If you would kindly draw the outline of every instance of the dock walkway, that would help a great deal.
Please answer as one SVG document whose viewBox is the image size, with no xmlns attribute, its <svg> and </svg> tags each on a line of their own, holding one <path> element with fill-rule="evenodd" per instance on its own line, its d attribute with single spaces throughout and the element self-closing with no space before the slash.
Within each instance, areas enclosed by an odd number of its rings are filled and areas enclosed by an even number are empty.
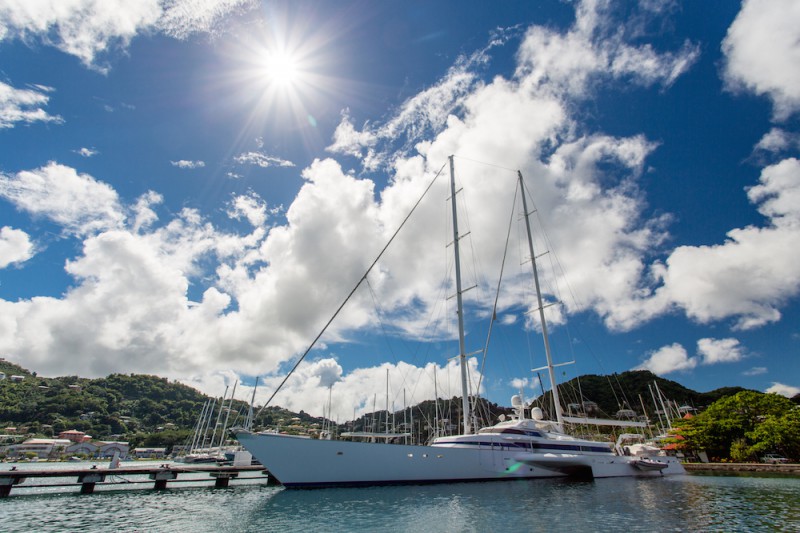
<svg viewBox="0 0 800 533">
<path fill-rule="evenodd" d="M 734 473 L 763 473 L 793 475 L 796 476 L 800 475 L 800 464 L 776 464 L 754 463 L 684 463 L 684 466 L 688 473 L 711 473 L 715 474 Z"/>
<path fill-rule="evenodd" d="M 140 465 L 127 467 L 123 466 L 113 468 L 96 466 L 58 469 L 19 469 L 15 466 L 5 470 L 0 470 L 0 499 L 10 496 L 12 487 L 18 487 L 30 479 L 76 479 L 76 481 L 39 484 L 24 486 L 20 488 L 37 487 L 55 487 L 80 486 L 81 494 L 92 494 L 98 482 L 104 486 L 127 485 L 134 483 L 151 483 L 154 489 L 165 489 L 168 483 L 208 481 L 214 479 L 214 488 L 227 488 L 230 481 L 238 478 L 241 473 L 256 473 L 239 479 L 271 481 L 265 468 L 259 465 L 247 466 L 188 465 L 164 463 L 156 466 Z M 192 473 L 196 476 L 189 479 L 177 479 Z M 195 475 L 209 473 L 207 478 L 199 478 Z M 131 475 L 137 479 L 128 479 Z M 258 472 L 264 477 L 258 477 Z M 107 481 L 108 476 L 113 479 Z"/>
</svg>

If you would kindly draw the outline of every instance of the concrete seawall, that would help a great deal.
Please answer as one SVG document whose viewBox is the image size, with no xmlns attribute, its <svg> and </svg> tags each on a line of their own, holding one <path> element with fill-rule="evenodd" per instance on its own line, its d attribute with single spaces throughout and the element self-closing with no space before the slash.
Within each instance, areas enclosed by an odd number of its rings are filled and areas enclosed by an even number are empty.
<svg viewBox="0 0 800 533">
<path fill-rule="evenodd" d="M 753 463 L 683 463 L 687 473 L 763 473 L 782 474 L 800 476 L 800 464 L 775 464 Z"/>
</svg>

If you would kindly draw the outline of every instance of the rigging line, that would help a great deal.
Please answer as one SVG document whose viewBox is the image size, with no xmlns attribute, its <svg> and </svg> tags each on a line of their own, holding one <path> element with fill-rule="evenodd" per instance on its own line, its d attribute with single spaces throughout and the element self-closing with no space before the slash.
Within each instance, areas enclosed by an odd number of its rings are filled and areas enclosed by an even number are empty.
<svg viewBox="0 0 800 533">
<path fill-rule="evenodd" d="M 501 284 L 503 279 L 504 269 L 508 251 L 508 245 L 510 238 L 511 229 L 513 225 L 514 215 L 514 211 L 513 206 L 515 206 L 516 202 L 518 187 L 515 187 L 515 191 L 514 196 L 507 234 L 501 266 L 494 303 L 492 311 L 492 317 L 489 323 L 489 328 L 485 345 L 484 350 L 477 390 L 480 391 L 481 384 L 487 356 L 489 344 L 494 323 L 496 319 L 496 315 L 499 298 Z"/>
<path fill-rule="evenodd" d="M 506 167 L 499 165 L 478 160 L 465 157 L 464 156 L 454 155 L 453 157 L 463 160 L 496 168 L 509 171 L 515 173 L 517 172 L 517 170 Z"/>
<path fill-rule="evenodd" d="M 406 216 L 383 248 L 360 279 L 353 288 L 306 350 L 297 361 L 295 364 L 266 402 L 258 412 L 257 417 L 267 407 L 308 354 L 313 348 L 356 291 L 367 277 L 369 273 L 375 266 L 408 220 L 432 187 L 448 163 L 444 163 L 428 185 L 410 211 Z"/>
</svg>

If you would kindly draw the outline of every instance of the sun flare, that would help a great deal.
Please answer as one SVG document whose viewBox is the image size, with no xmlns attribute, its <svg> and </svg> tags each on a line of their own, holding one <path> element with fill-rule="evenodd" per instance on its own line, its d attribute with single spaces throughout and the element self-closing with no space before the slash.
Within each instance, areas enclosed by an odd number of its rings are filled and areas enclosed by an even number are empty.
<svg viewBox="0 0 800 533">
<path fill-rule="evenodd" d="M 269 82 L 273 83 L 285 88 L 293 86 L 298 81 L 300 72 L 298 62 L 292 55 L 282 51 L 273 51 L 265 54 L 263 65 L 264 67 L 264 73 Z"/>
</svg>

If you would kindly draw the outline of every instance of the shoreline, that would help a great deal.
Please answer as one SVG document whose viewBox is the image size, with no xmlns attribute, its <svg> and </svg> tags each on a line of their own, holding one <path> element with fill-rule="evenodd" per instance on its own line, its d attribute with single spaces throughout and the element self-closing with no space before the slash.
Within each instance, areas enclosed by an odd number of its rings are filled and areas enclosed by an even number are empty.
<svg viewBox="0 0 800 533">
<path fill-rule="evenodd" d="M 800 464 L 776 464 L 754 463 L 682 463 L 688 474 L 701 473 L 726 474 L 753 473 L 782 474 L 796 476 L 800 476 Z"/>
</svg>

